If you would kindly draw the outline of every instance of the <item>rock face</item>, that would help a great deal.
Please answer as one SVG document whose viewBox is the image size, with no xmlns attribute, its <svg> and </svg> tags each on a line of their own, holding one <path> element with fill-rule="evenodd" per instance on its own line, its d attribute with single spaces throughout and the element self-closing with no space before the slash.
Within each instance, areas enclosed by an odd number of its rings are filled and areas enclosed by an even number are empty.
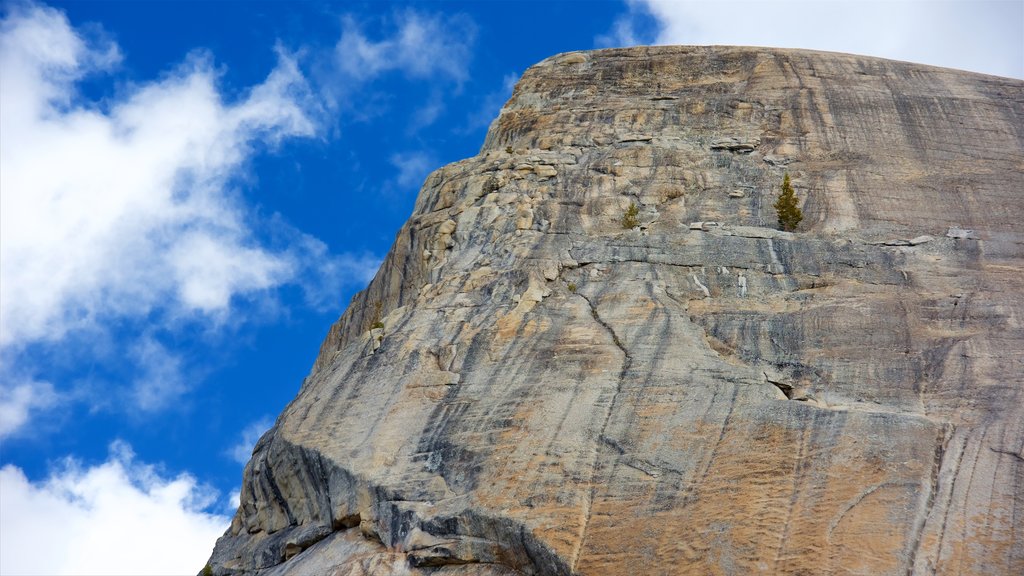
<svg viewBox="0 0 1024 576">
<path fill-rule="evenodd" d="M 1024 574 L 1024 88 L 1020 81 L 863 57 L 801 51 L 718 47 L 660 47 L 563 54 L 529 68 L 493 126 L 479 155 L 437 170 L 427 179 L 415 208 L 376 277 L 331 329 L 312 371 L 294 400 L 258 444 L 245 470 L 240 509 L 210 558 L 214 574 L 411 574 L 480 575 L 763 574 Z M 772 203 L 787 169 L 803 206 L 804 220 L 796 234 L 777 231 Z M 623 229 L 623 215 L 635 203 L 638 227 Z"/>
</svg>

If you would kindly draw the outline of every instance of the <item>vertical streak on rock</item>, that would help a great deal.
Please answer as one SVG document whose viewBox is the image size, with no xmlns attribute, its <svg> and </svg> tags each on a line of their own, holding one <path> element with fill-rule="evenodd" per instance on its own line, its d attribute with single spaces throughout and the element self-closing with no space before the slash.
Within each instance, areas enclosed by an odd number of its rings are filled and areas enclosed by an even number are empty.
<svg viewBox="0 0 1024 576">
<path fill-rule="evenodd" d="M 593 319 L 604 328 L 623 355 L 623 360 L 615 392 L 612 397 L 597 436 L 594 448 L 594 460 L 592 465 L 588 499 L 585 504 L 584 521 L 580 532 L 579 539 L 570 564 L 571 572 L 575 571 L 586 537 L 591 518 L 592 510 L 596 495 L 597 477 L 599 465 L 599 453 L 605 438 L 605 431 L 615 407 L 616 402 L 622 390 L 622 385 L 625 377 L 632 364 L 632 357 L 611 325 L 601 318 L 595 305 L 587 296 L 579 294 L 589 306 Z"/>
<path fill-rule="evenodd" d="M 954 431 L 953 424 L 941 426 L 937 434 L 934 459 L 930 478 L 929 489 L 923 508 L 915 523 L 913 534 L 909 541 L 910 547 L 907 554 L 908 560 L 906 574 L 910 576 L 914 575 L 919 550 L 922 545 L 922 539 L 928 519 L 933 513 L 936 497 L 939 490 L 940 475 L 950 439 Z"/>
<path fill-rule="evenodd" d="M 956 483 L 964 456 L 966 452 L 966 435 L 959 440 L 954 435 L 950 441 L 954 443 L 954 449 L 956 453 L 955 464 L 952 458 L 944 459 L 951 463 L 952 469 L 948 474 L 949 484 L 946 490 L 940 507 L 943 513 L 937 536 L 935 540 L 936 544 L 931 552 L 932 556 L 928 560 L 928 565 L 922 566 L 919 570 L 915 570 L 916 574 L 926 574 L 925 570 L 930 569 L 930 573 L 934 575 L 937 570 L 939 556 L 942 552 L 945 541 L 945 536 L 951 510 L 951 506 L 956 487 Z M 940 471 L 940 486 L 941 484 L 941 469 Z M 916 555 L 920 557 L 920 550 Z"/>
<path fill-rule="evenodd" d="M 687 490 L 688 495 L 696 492 L 697 488 L 704 483 L 717 455 L 718 450 L 726 436 L 738 397 L 739 388 L 733 384 L 731 397 L 729 401 L 729 408 L 723 420 L 717 437 L 700 469 L 699 476 L 695 476 Z M 712 406 L 718 397 L 718 391 L 717 388 L 711 402 Z"/>
<path fill-rule="evenodd" d="M 808 430 L 815 429 L 814 421 L 806 424 L 801 431 L 800 441 L 793 468 L 793 483 L 789 506 L 787 506 L 785 523 L 781 532 L 775 556 L 773 573 L 779 574 L 786 573 L 784 569 L 785 563 L 783 554 L 789 535 L 793 515 L 798 499 L 805 466 L 804 460 L 806 456 L 809 439 Z M 783 565 L 780 570 L 780 561 Z"/>
<path fill-rule="evenodd" d="M 983 430 L 979 439 L 974 445 L 975 453 L 974 460 L 971 465 L 967 485 L 964 494 L 964 509 L 968 509 L 968 502 L 973 494 L 972 490 L 975 473 L 978 468 L 978 461 L 980 460 L 984 445 L 985 439 L 989 430 L 986 426 Z M 968 542 L 968 522 L 965 518 L 961 520 L 961 527 L 960 542 Z M 958 562 L 955 573 L 960 574 L 965 574 L 963 565 L 967 555 L 961 552 L 958 556 Z"/>
</svg>

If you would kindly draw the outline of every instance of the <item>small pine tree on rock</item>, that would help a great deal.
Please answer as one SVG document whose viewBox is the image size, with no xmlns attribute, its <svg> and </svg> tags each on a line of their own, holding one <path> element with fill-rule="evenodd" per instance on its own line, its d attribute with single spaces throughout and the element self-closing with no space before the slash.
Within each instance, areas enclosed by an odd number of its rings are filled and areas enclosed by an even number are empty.
<svg viewBox="0 0 1024 576">
<path fill-rule="evenodd" d="M 639 225 L 638 215 L 639 213 L 639 208 L 635 203 L 631 203 L 630 205 L 623 215 L 621 220 L 621 224 L 624 229 L 631 229 Z"/>
<path fill-rule="evenodd" d="M 802 212 L 798 205 L 798 201 L 790 182 L 790 177 L 786 172 L 781 188 L 781 193 L 773 205 L 777 212 L 779 226 L 781 230 L 788 231 L 794 231 L 803 219 Z"/>
</svg>

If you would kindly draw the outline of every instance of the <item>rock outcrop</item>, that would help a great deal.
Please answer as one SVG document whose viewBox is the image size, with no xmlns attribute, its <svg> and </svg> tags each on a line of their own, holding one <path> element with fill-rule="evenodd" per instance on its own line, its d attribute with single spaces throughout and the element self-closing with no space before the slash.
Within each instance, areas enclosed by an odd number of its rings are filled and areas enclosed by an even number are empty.
<svg viewBox="0 0 1024 576">
<path fill-rule="evenodd" d="M 455 575 L 786 574 L 1024 574 L 1024 109 L 1022 81 L 856 56 L 801 51 L 719 47 L 658 47 L 555 55 L 528 70 L 490 129 L 480 155 L 434 171 L 375 279 L 332 328 L 301 391 L 257 446 L 245 470 L 240 509 L 210 559 L 213 574 L 436 574 Z M 785 170 L 791 175 L 805 219 L 796 233 L 776 231 L 773 201 Z M 636 204 L 637 227 L 623 229 L 623 214 Z"/>
</svg>

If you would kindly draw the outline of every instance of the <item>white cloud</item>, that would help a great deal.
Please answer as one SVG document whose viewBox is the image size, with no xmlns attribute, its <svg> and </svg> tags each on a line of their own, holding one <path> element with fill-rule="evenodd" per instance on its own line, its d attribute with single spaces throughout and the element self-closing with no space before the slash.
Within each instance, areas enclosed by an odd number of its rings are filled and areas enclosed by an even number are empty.
<svg viewBox="0 0 1024 576">
<path fill-rule="evenodd" d="M 76 80 L 118 60 L 116 45 L 90 45 L 72 29 L 63 14 L 45 7 L 16 8 L 3 24 L 0 39 L 0 121 L 4 127 L 0 136 L 0 203 L 0 272 L 4 278 L 0 301 L 0 345 L 60 340 L 69 330 L 96 325 L 107 318 L 143 315 L 158 307 L 176 308 L 185 313 L 212 314 L 226 309 L 234 296 L 257 293 L 291 280 L 296 266 L 291 255 L 262 247 L 248 224 L 249 212 L 231 184 L 244 175 L 245 164 L 259 143 L 274 145 L 284 138 L 313 136 L 317 130 L 306 102 L 307 86 L 292 57 L 280 51 L 277 68 L 238 102 L 224 102 L 217 88 L 217 74 L 208 56 L 194 55 L 160 81 L 142 85 L 104 108 L 74 99 Z"/>
<path fill-rule="evenodd" d="M 29 380 L 19 382 L 12 385 L 9 381 L 0 385 L 0 440 L 12 435 L 28 422 L 32 413 L 41 410 L 51 407 L 57 403 L 59 398 L 50 382 L 38 382 Z M 5 373 L 5 379 L 11 376 Z"/>
<path fill-rule="evenodd" d="M 217 538 L 224 532 L 230 520 L 227 516 L 203 512 L 217 501 L 217 491 L 200 485 L 188 473 L 166 478 L 153 466 L 136 462 L 129 446 L 116 441 L 107 462 L 87 468 L 68 458 L 42 482 L 29 481 L 21 469 L 10 464 L 0 470 L 0 538 L 3 542 L 3 552 L 0 556 L 0 573 L 24 575 L 97 575 L 194 574 L 203 567 Z"/>
<path fill-rule="evenodd" d="M 630 14 L 616 21 L 610 34 L 604 37 L 609 43 L 632 44 L 654 40 L 657 44 L 738 45 L 802 48 L 852 53 L 943 66 L 1024 79 L 1024 3 L 1017 0 L 878 0 L 866 2 L 854 0 L 726 0 L 715 1 L 629 0 Z M 656 38 L 637 39 L 633 23 L 645 16 L 654 16 L 660 28 Z"/>
<path fill-rule="evenodd" d="M 205 232 L 183 232 L 175 240 L 166 257 L 175 276 L 179 279 L 178 296 L 186 307 L 208 312 L 227 309 L 234 294 L 257 291 L 280 284 L 293 276 L 295 263 L 283 254 L 273 254 L 260 247 L 252 248 L 224 241 L 223 237 Z"/>
<path fill-rule="evenodd" d="M 234 490 L 229 493 L 228 501 L 226 507 L 226 512 L 229 514 L 233 514 L 239 508 L 241 504 L 240 499 L 240 490 Z"/>
<path fill-rule="evenodd" d="M 26 349 L 74 342 L 76 354 L 88 354 L 89 343 L 111 342 L 111 332 L 141 334 L 121 352 L 130 355 L 139 373 L 127 376 L 129 406 L 149 411 L 165 407 L 191 389 L 183 361 L 148 332 L 154 324 L 173 331 L 183 325 L 217 328 L 247 320 L 234 314 L 240 300 L 267 302 L 279 285 L 299 283 L 309 304 L 322 309 L 335 304 L 342 285 L 365 282 L 380 260 L 370 255 L 332 254 L 324 243 L 288 225 L 279 217 L 261 218 L 241 194 L 253 156 L 288 139 L 317 137 L 323 113 L 294 57 L 278 47 L 276 65 L 263 82 L 242 91 L 236 100 L 225 101 L 211 55 L 196 51 L 158 80 L 134 84 L 102 102 L 88 101 L 77 92 L 78 82 L 89 75 L 110 74 L 122 60 L 119 48 L 96 31 L 89 37 L 72 27 L 61 11 L 32 4 L 15 4 L 0 23 L 0 251 L 0 351 L 5 353 L 3 376 L 19 375 L 18 383 L 6 382 L 0 397 L 4 417 L 0 436 L 22 430 L 33 414 L 56 404 L 54 388 L 62 383 L 36 382 Z"/>
<path fill-rule="evenodd" d="M 273 424 L 273 420 L 269 417 L 264 417 L 245 427 L 241 433 L 239 440 L 228 452 L 229 456 L 235 461 L 243 465 L 247 463 L 251 457 L 254 446 L 259 439 Z"/>
<path fill-rule="evenodd" d="M 468 78 L 468 66 L 471 55 L 470 47 L 475 37 L 476 29 L 471 20 L 461 15 L 434 15 L 408 10 L 396 14 L 394 35 L 377 40 L 370 39 L 364 32 L 363 26 L 353 16 L 345 16 L 342 20 L 343 32 L 335 48 L 336 62 L 341 71 L 351 79 L 362 81 L 368 80 L 388 71 L 399 71 L 411 78 L 426 79 L 442 77 L 460 84 Z"/>
</svg>

